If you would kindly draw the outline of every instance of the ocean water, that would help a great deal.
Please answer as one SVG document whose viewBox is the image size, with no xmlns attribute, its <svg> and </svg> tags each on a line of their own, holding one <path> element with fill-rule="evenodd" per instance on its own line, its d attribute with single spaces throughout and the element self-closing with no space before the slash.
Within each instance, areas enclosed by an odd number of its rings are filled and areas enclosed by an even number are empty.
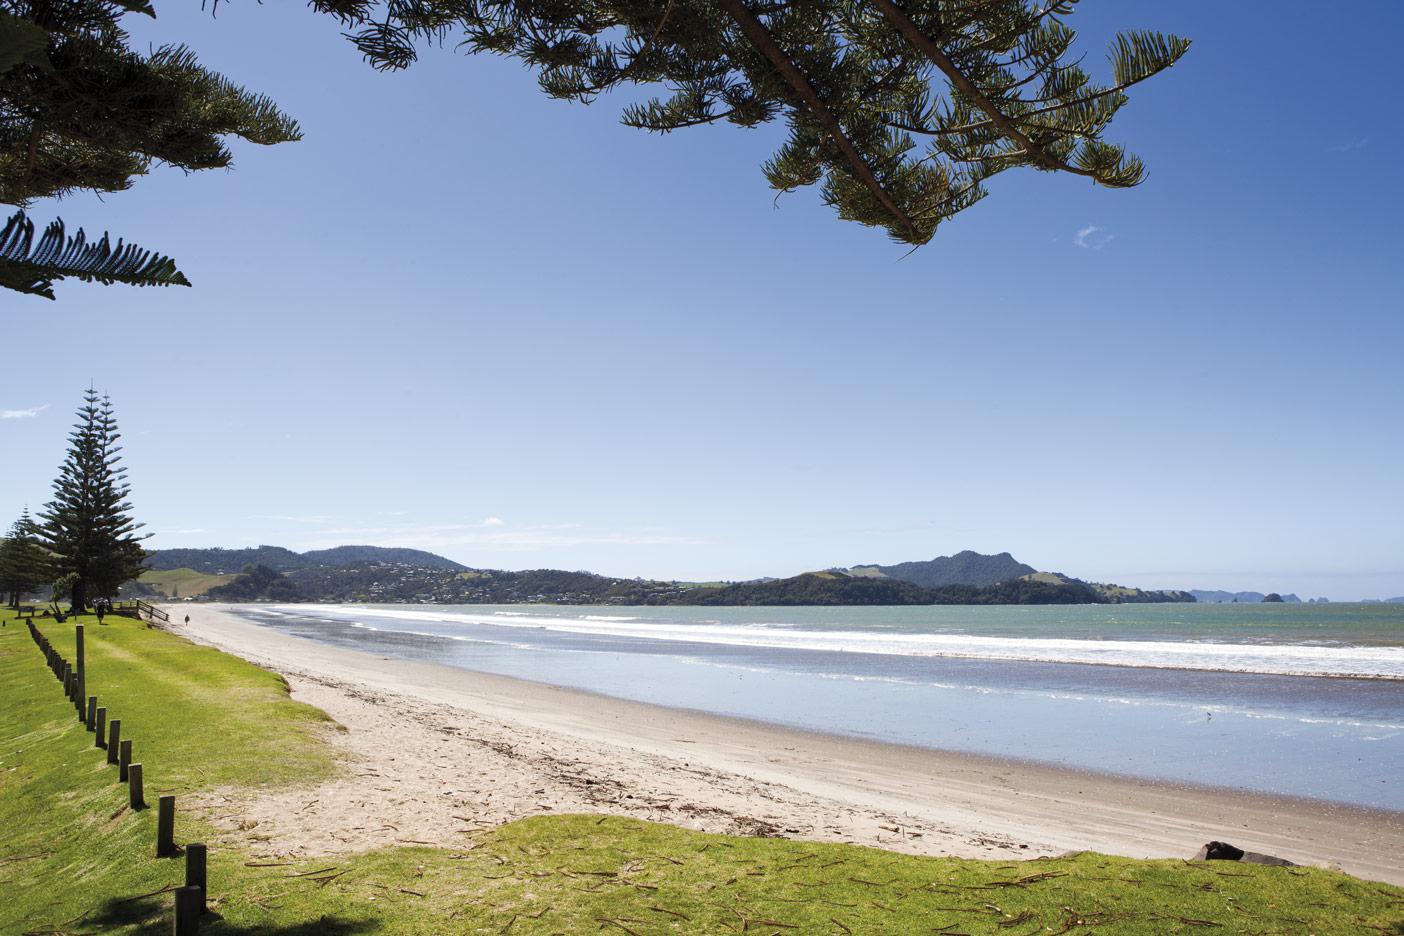
<svg viewBox="0 0 1404 936">
<path fill-rule="evenodd" d="M 337 645 L 593 691 L 618 697 L 899 743 L 1014 758 L 1144 778 L 1284 794 L 1404 811 L 1404 605 L 1326 605 L 1186 605 L 815 608 L 648 608 L 571 606 L 327 605 L 244 606 L 237 611 L 257 623 Z"/>
</svg>

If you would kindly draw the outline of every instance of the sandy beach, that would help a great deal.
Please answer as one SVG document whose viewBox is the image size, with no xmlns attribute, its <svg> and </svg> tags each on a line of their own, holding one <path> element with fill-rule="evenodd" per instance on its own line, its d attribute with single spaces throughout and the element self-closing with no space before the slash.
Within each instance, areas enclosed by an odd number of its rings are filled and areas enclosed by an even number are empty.
<svg viewBox="0 0 1404 936">
<path fill-rule="evenodd" d="M 503 677 L 323 645 L 249 623 L 214 604 L 170 607 L 175 631 L 285 675 L 295 698 L 324 710 L 343 728 L 325 730 L 345 765 L 338 777 L 314 787 L 255 794 L 226 792 L 203 796 L 198 806 L 225 835 L 268 857 L 343 854 L 396 843 L 468 848 L 475 830 L 542 812 L 583 812 L 626 815 L 710 831 L 848 842 L 920 854 L 1009 859 L 1030 858 L 1086 849 L 1133 857 L 1186 858 L 1212 838 L 1304 863 L 1335 867 L 1365 878 L 1404 885 L 1404 814 L 1220 789 L 1186 787 L 821 734 L 611 698 Z"/>
</svg>

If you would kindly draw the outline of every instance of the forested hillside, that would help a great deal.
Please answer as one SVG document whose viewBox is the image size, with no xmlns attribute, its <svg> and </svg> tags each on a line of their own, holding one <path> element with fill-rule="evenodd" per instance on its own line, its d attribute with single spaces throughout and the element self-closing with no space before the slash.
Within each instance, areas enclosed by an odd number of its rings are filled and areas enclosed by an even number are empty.
<svg viewBox="0 0 1404 936">
<path fill-rule="evenodd" d="M 1034 568 L 1017 560 L 1008 552 L 987 555 L 965 550 L 950 556 L 941 556 L 930 560 L 906 562 L 886 566 L 877 564 L 856 566 L 849 570 L 851 574 L 896 579 L 927 588 L 937 588 L 948 585 L 972 585 L 985 586 L 1018 578 L 1036 572 Z"/>
<path fill-rule="evenodd" d="M 301 553 L 273 545 L 247 549 L 172 549 L 153 552 L 151 563 L 156 570 L 128 588 L 128 594 L 163 594 L 169 597 L 197 597 L 197 580 L 208 599 L 227 601 L 306 601 L 352 603 L 504 604 L 530 602 L 569 604 L 657 605 L 867 605 L 1120 603 L 1194 600 L 1186 594 L 1158 592 L 1086 582 L 1055 573 L 1012 573 L 1031 568 L 1007 554 L 983 555 L 968 551 L 924 562 L 807 573 L 787 578 L 720 584 L 705 584 L 605 576 L 589 572 L 545 569 L 518 571 L 470 569 L 444 557 L 418 550 L 351 545 Z M 890 571 L 944 584 L 927 587 L 886 572 Z"/>
<path fill-rule="evenodd" d="M 444 570 L 464 570 L 463 565 L 433 553 L 415 549 L 352 545 L 298 553 L 282 547 L 264 545 L 253 548 L 228 549 L 220 548 L 183 548 L 156 550 L 149 552 L 146 564 L 153 569 L 188 569 L 209 574 L 224 574 L 235 573 L 248 566 L 263 565 L 280 573 L 320 566 L 342 566 L 358 563 L 384 563 L 410 565 L 421 568 Z"/>
<path fill-rule="evenodd" d="M 909 583 L 891 579 L 852 576 L 839 572 L 804 573 L 791 578 L 732 584 L 724 586 L 694 588 L 680 595 L 670 603 L 692 605 L 917 605 L 933 603 L 929 591 Z"/>
<path fill-rule="evenodd" d="M 843 572 L 808 573 L 791 578 L 696 589 L 687 592 L 671 603 L 694 605 L 913 605 L 1054 604 L 1109 603 L 1109 599 L 1085 582 L 1053 582 L 1040 579 L 1020 578 L 987 586 L 951 585 L 930 589 L 894 579 L 850 575 Z"/>
</svg>

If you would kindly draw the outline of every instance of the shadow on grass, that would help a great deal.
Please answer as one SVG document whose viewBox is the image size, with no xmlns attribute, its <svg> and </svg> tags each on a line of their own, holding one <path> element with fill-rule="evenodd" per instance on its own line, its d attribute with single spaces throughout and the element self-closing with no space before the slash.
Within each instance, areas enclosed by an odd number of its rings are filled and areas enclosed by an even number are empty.
<svg viewBox="0 0 1404 936">
<path fill-rule="evenodd" d="M 82 928 L 95 927 L 103 929 L 127 927 L 134 936 L 169 936 L 172 929 L 172 898 L 169 892 L 137 898 L 108 900 L 101 909 L 83 918 Z M 325 916 L 303 923 L 283 925 L 271 924 L 235 924 L 224 921 L 217 913 L 211 913 L 201 919 L 200 931 L 215 936 L 358 936 L 380 930 L 379 922 L 372 919 L 353 919 L 337 916 Z"/>
</svg>

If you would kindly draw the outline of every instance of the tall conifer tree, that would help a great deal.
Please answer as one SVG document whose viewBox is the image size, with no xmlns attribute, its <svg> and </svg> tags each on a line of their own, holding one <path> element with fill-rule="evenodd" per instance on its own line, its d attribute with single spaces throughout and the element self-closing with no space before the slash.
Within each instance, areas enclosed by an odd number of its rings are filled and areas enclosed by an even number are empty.
<svg viewBox="0 0 1404 936">
<path fill-rule="evenodd" d="M 51 580 L 49 555 L 40 542 L 40 530 L 26 507 L 12 526 L 7 537 L 0 546 L 0 593 L 11 607 L 17 607 L 20 599 L 24 594 L 35 591 Z"/>
<path fill-rule="evenodd" d="M 132 519 L 125 468 L 120 465 L 120 436 L 109 397 L 99 397 L 91 387 L 86 393 L 70 438 L 69 452 L 54 483 L 55 496 L 42 513 L 46 543 L 55 555 L 55 573 L 60 576 L 72 574 L 71 602 L 74 611 L 82 611 L 93 597 L 113 597 L 121 584 L 139 576 L 145 556 L 137 531 L 143 526 Z"/>
</svg>

